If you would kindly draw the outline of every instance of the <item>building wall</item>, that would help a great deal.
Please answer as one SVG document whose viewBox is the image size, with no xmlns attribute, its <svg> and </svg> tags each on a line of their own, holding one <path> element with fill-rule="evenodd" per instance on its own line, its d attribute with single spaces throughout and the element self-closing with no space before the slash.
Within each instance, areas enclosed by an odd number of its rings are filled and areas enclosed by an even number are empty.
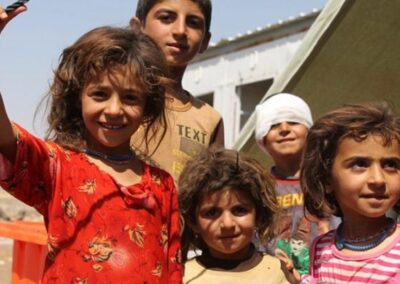
<svg viewBox="0 0 400 284">
<path fill-rule="evenodd" d="M 271 85 L 274 79 L 285 67 L 296 51 L 306 32 L 300 32 L 274 40 L 269 39 L 268 42 L 264 42 L 250 47 L 227 53 L 222 52 L 217 56 L 197 61 L 189 65 L 184 76 L 183 81 L 184 88 L 190 91 L 193 95 L 201 98 L 205 98 L 205 101 L 212 104 L 221 114 L 224 120 L 226 146 L 231 147 L 237 138 L 242 127 L 253 110 Z"/>
</svg>

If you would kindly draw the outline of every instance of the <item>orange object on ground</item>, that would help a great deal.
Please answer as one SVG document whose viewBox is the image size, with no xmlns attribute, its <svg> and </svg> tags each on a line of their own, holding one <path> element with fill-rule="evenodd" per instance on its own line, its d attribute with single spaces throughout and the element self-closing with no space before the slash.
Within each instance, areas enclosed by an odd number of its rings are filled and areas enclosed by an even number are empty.
<svg viewBox="0 0 400 284">
<path fill-rule="evenodd" d="M 12 276 L 12 284 L 36 284 L 41 282 L 47 251 L 47 233 L 44 224 L 41 222 L 18 221 L 14 222 L 0 222 L 0 236 L 13 239 L 14 240 L 13 253 Z"/>
</svg>

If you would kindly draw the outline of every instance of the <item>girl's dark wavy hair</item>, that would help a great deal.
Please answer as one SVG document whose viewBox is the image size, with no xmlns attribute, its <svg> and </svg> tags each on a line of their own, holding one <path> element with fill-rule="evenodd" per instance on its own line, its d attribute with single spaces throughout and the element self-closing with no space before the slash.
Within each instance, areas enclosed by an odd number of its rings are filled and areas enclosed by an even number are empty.
<svg viewBox="0 0 400 284">
<path fill-rule="evenodd" d="M 256 160 L 234 150 L 212 147 L 202 152 L 187 163 L 180 176 L 179 183 L 179 203 L 182 216 L 186 223 L 190 222 L 195 225 L 199 205 L 204 197 L 223 190 L 230 188 L 236 189 L 246 193 L 255 206 L 256 212 L 256 225 L 259 230 L 260 241 L 263 244 L 274 237 L 276 224 L 276 218 L 279 208 L 276 197 L 273 183 L 267 170 Z M 193 246 L 203 251 L 208 248 L 201 239 L 196 237 L 189 225 L 184 225 L 182 240 L 183 257 L 186 258 L 188 247 Z"/>
<path fill-rule="evenodd" d="M 86 84 L 93 78 L 104 73 L 111 75 L 117 73 L 120 67 L 127 68 L 127 72 L 135 81 L 147 96 L 144 112 L 145 138 L 147 144 L 150 129 L 152 129 L 155 124 L 165 132 L 165 116 L 164 112 L 165 96 L 165 90 L 169 84 L 166 63 L 163 55 L 156 43 L 137 29 L 110 27 L 106 26 L 94 29 L 83 35 L 72 45 L 64 50 L 60 57 L 60 62 L 54 73 L 54 78 L 48 94 L 44 100 L 49 108 L 48 121 L 49 125 L 46 135 L 47 139 L 52 140 L 65 147 L 78 150 L 85 146 L 86 128 L 83 121 L 80 99 L 81 93 Z M 150 138 L 154 136 L 153 132 Z"/>
<path fill-rule="evenodd" d="M 309 130 L 303 155 L 303 159 L 301 169 L 301 184 L 304 194 L 305 209 L 313 215 L 321 218 L 326 217 L 332 214 L 341 217 L 342 213 L 339 206 L 334 196 L 334 190 L 329 185 L 333 163 L 336 155 L 338 146 L 344 139 L 349 138 L 360 142 L 372 135 L 377 135 L 381 137 L 385 146 L 389 145 L 396 139 L 400 144 L 400 119 L 399 115 L 395 114 L 387 102 L 381 103 L 371 103 L 348 105 L 343 106 L 331 111 L 319 118 Z"/>
<path fill-rule="evenodd" d="M 147 16 L 152 7 L 157 4 L 161 0 L 138 0 L 137 6 L 136 9 L 136 16 L 140 21 L 140 22 L 144 24 Z M 210 30 L 212 13 L 212 5 L 211 0 L 190 0 L 195 3 L 196 3 L 202 12 L 204 16 L 205 20 L 205 30 L 207 34 L 210 34 Z"/>
</svg>

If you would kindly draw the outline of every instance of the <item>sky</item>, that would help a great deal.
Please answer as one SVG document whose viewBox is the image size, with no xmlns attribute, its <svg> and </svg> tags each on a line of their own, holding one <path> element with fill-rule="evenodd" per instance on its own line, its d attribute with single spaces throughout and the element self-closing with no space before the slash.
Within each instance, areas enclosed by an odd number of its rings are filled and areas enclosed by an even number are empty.
<svg viewBox="0 0 400 284">
<path fill-rule="evenodd" d="M 32 0 L 27 4 L 28 11 L 16 17 L 3 31 L 0 36 L 0 88 L 10 119 L 36 134 L 42 136 L 46 127 L 45 118 L 40 112 L 35 120 L 33 119 L 36 108 L 47 91 L 62 50 L 71 44 L 83 34 L 93 28 L 106 25 L 126 26 L 134 13 L 137 0 Z M 213 10 L 211 28 L 212 37 L 211 42 L 215 43 L 223 39 L 227 39 L 270 24 L 274 24 L 298 16 L 302 13 L 310 13 L 315 9 L 319 10 L 326 4 L 328 0 L 213 0 Z M 1 5 L 6 6 L 12 3 L 12 0 L 0 0 Z"/>
</svg>

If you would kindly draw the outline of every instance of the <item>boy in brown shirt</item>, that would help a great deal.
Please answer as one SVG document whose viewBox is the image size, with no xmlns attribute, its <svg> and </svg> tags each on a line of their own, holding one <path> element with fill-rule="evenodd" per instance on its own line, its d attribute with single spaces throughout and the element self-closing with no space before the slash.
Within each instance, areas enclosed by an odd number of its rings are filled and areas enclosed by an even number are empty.
<svg viewBox="0 0 400 284">
<path fill-rule="evenodd" d="M 219 113 L 206 103 L 194 97 L 182 87 L 182 80 L 186 67 L 196 54 L 206 50 L 211 36 L 210 27 L 212 6 L 210 0 L 139 0 L 137 5 L 136 16 L 131 19 L 131 26 L 139 25 L 143 32 L 150 36 L 159 46 L 165 54 L 171 77 L 174 83 L 171 89 L 167 91 L 166 108 L 167 129 L 164 137 L 159 133 L 149 144 L 148 151 L 139 135 L 144 135 L 138 131 L 132 138 L 131 143 L 136 152 L 144 156 L 147 161 L 167 171 L 177 180 L 187 160 L 194 156 L 202 149 L 216 143 L 224 146 L 224 132 L 222 118 Z"/>
</svg>

